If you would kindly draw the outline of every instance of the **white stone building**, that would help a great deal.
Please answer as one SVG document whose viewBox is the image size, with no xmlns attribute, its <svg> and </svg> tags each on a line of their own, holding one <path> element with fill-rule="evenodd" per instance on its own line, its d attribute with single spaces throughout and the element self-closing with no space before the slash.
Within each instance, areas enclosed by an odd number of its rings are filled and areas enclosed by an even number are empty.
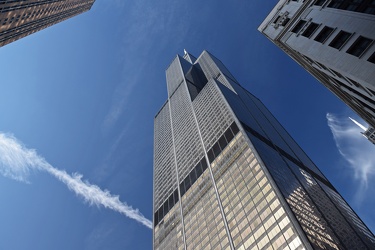
<svg viewBox="0 0 375 250">
<path fill-rule="evenodd" d="M 362 117 L 370 126 L 375 127 L 375 4 L 375 0 L 281 0 L 257 29 L 262 33 L 320 81 L 324 85 Z"/>
</svg>

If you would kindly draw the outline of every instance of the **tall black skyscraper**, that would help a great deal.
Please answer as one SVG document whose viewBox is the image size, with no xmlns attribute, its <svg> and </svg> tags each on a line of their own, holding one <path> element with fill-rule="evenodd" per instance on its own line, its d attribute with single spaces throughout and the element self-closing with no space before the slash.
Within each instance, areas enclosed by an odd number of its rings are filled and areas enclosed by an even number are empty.
<svg viewBox="0 0 375 250">
<path fill-rule="evenodd" d="M 90 10 L 95 0 L 0 0 L 0 47 L 55 24 L 86 11 Z"/>
<path fill-rule="evenodd" d="M 154 138 L 154 221 L 153 242 L 154 249 L 351 249 L 375 249 L 375 237 L 352 210 L 326 178 L 273 116 L 257 98 L 241 87 L 233 76 L 218 59 L 205 51 L 197 58 L 186 52 L 183 57 L 177 56 L 166 71 L 168 92 L 168 99 L 155 117 Z"/>
</svg>

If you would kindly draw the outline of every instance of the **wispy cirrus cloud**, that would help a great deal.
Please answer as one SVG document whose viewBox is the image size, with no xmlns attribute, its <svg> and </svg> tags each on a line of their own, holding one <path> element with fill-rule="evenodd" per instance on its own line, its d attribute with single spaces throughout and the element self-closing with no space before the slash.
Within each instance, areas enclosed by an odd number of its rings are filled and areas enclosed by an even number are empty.
<svg viewBox="0 0 375 250">
<path fill-rule="evenodd" d="M 132 119 L 130 119 L 125 125 L 121 132 L 120 133 L 111 144 L 111 145 L 103 160 L 100 165 L 93 170 L 93 177 L 95 181 L 101 181 L 106 178 L 111 174 L 112 174 L 115 168 L 114 160 L 115 161 L 117 161 L 116 157 L 121 144 L 126 137 L 128 132 L 129 126 L 133 123 Z M 123 156 L 124 154 L 123 153 L 119 154 L 119 155 Z M 121 150 L 125 150 L 122 147 Z"/>
<path fill-rule="evenodd" d="M 369 184 L 375 176 L 375 146 L 369 142 L 359 133 L 364 131 L 356 125 L 347 117 L 341 118 L 333 114 L 327 113 L 326 117 L 337 147 L 340 153 L 349 164 L 348 165 L 352 170 L 354 174 L 354 179 L 360 183 L 360 187 L 357 193 L 357 198 L 360 202 L 363 198 L 363 192 L 369 189 Z"/>
<path fill-rule="evenodd" d="M 109 108 L 102 123 L 102 131 L 105 135 L 111 130 L 119 119 L 128 111 L 127 107 L 130 101 L 134 98 L 132 95 L 137 88 L 145 88 L 149 91 L 148 87 L 145 87 L 144 77 L 151 70 L 150 65 L 154 65 L 160 55 L 173 38 L 175 43 L 182 42 L 189 31 L 188 13 L 182 10 L 186 8 L 186 3 L 174 2 L 163 0 L 156 2 L 150 2 L 142 0 L 134 1 L 130 4 L 126 4 L 120 0 L 107 4 L 116 5 L 116 10 L 121 12 L 124 17 L 115 30 L 116 35 L 121 42 L 121 46 L 117 53 L 119 64 L 121 68 L 122 76 L 114 90 Z M 160 67 L 164 70 L 167 65 Z"/>
<path fill-rule="evenodd" d="M 103 190 L 99 187 L 84 180 L 82 180 L 82 175 L 75 173 L 71 175 L 64 171 L 56 168 L 51 165 L 42 157 L 38 155 L 34 149 L 28 149 L 12 135 L 0 133 L 0 172 L 3 176 L 17 180 L 26 182 L 31 171 L 45 171 L 63 183 L 78 196 L 91 205 L 102 206 L 106 208 L 111 209 L 139 222 L 140 223 L 151 229 L 152 227 L 152 222 L 146 218 L 136 209 L 119 200 L 119 196 L 113 195 L 107 190 Z"/>
<path fill-rule="evenodd" d="M 102 130 L 104 134 L 108 133 L 108 132 L 117 121 L 121 115 L 122 115 L 126 108 L 126 105 L 131 94 L 137 82 L 137 77 L 130 77 L 133 79 L 127 79 L 123 84 L 119 84 L 116 88 L 113 95 L 111 104 L 108 112 L 106 115 L 102 124 Z"/>
</svg>

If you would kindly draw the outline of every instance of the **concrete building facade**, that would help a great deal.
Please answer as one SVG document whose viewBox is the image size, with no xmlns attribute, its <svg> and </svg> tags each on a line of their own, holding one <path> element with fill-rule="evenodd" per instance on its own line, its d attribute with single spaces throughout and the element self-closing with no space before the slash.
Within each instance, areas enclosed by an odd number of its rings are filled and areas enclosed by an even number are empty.
<svg viewBox="0 0 375 250">
<path fill-rule="evenodd" d="M 325 86 L 349 106 L 371 126 L 375 128 L 375 28 L 375 2 L 371 0 L 281 0 L 274 8 L 258 28 L 263 34 L 315 77 Z"/>
<path fill-rule="evenodd" d="M 43 29 L 89 10 L 92 6 L 95 0 L 0 0 L 0 47 Z"/>
<path fill-rule="evenodd" d="M 206 51 L 197 58 L 186 52 L 183 57 L 177 55 L 166 71 L 168 98 L 154 119 L 154 138 L 153 249 L 334 249 L 375 249 L 375 237 L 321 172 L 262 103 L 259 99 L 240 86 L 238 82 L 221 61 Z"/>
</svg>

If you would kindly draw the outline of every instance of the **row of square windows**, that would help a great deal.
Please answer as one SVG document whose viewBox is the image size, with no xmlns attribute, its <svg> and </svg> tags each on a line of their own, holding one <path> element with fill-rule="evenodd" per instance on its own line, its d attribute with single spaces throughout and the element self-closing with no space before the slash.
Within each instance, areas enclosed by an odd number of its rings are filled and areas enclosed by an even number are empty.
<svg viewBox="0 0 375 250">
<path fill-rule="evenodd" d="M 36 32 L 48 27 L 58 22 L 61 22 L 88 9 L 76 8 L 69 12 L 60 13 L 59 15 L 55 15 L 30 22 L 21 26 L 17 25 L 14 27 L 2 29 L 0 33 L 0 43 L 2 46 L 9 43 Z M 0 25 L 2 24 L 0 21 Z"/>
<path fill-rule="evenodd" d="M 327 7 L 329 8 L 333 8 L 338 9 L 350 11 L 363 13 L 375 15 L 375 0 L 330 0 L 332 1 L 324 0 L 316 0 L 313 4 L 313 5 L 318 6 L 325 6 L 327 2 L 328 3 Z M 293 0 L 291 1 L 297 2 L 300 0 Z"/>
<path fill-rule="evenodd" d="M 374 40 L 363 36 L 359 36 L 353 43 L 350 47 L 346 52 L 347 53 L 357 57 L 361 57 L 368 48 L 373 44 Z M 328 45 L 333 48 L 340 50 L 351 38 L 354 34 L 341 30 Z M 326 25 L 316 36 L 314 40 L 323 44 L 327 41 L 330 36 L 334 33 L 335 29 Z M 301 35 L 305 37 L 310 38 L 320 26 L 318 23 L 311 22 L 302 33 Z M 307 22 L 306 20 L 300 20 L 297 24 L 292 30 L 291 32 L 296 33 L 300 32 Z M 375 52 L 366 60 L 375 64 Z"/>
<path fill-rule="evenodd" d="M 10 18 L 6 18 L 2 20 L 0 19 L 1 26 L 2 25 L 12 24 L 14 22 L 18 22 L 19 20 L 23 20 L 32 18 L 37 17 L 46 13 L 50 13 L 55 10 L 64 10 L 67 8 L 64 9 L 64 6 L 58 6 L 60 7 L 53 8 L 49 8 L 41 10 L 30 12 L 24 13 L 21 18 L 21 15 L 14 16 Z M 4 7 L 1 12 L 9 12 Z"/>
<path fill-rule="evenodd" d="M 340 89 L 344 88 L 343 94 L 346 95 L 347 91 L 355 94 L 354 96 L 349 94 L 348 98 L 355 98 L 354 102 L 358 103 L 363 108 L 362 106 L 366 107 L 369 110 L 375 114 L 375 109 L 371 106 L 364 102 L 363 99 L 370 103 L 374 103 L 374 101 L 371 97 L 375 95 L 375 92 L 372 90 L 363 86 L 357 82 L 345 76 L 330 68 L 328 68 L 322 64 L 311 59 L 305 56 L 303 56 L 309 63 L 317 65 L 318 67 L 327 71 L 334 76 L 340 77 L 340 81 L 337 80 L 329 76 L 330 80 L 334 85 Z M 368 59 L 369 62 L 374 63 L 375 59 L 375 51 Z M 342 81 L 347 83 L 350 85 L 343 84 Z M 372 43 L 368 46 L 370 47 Z M 368 49 L 366 47 L 365 51 Z M 357 98 L 360 97 L 361 99 Z M 351 85 L 356 85 L 354 86 Z"/>
<path fill-rule="evenodd" d="M 356 1 L 350 0 L 331 0 L 327 6 L 329 8 L 333 8 L 357 12 L 371 14 L 375 15 L 375 0 L 354 0 Z M 327 3 L 327 0 L 316 0 L 314 4 L 314 5 L 319 6 L 324 6 L 325 3 Z"/>
<path fill-rule="evenodd" d="M 35 7 L 44 8 L 39 6 L 45 5 L 43 6 L 47 7 L 42 10 L 35 11 L 32 13 L 36 13 L 36 12 L 40 13 L 64 10 L 67 8 L 75 6 L 81 6 L 85 4 L 86 3 L 63 3 L 57 6 L 56 7 L 56 3 L 54 7 L 48 7 L 51 6 L 52 5 L 41 1 L 40 2 L 36 2 L 29 4 L 22 4 L 8 6 L 4 6 L 0 9 L 0 13 L 2 13 L 16 11 L 23 9 L 31 8 Z M 5 4 L 0 1 L 0 4 Z M 20 2 L 21 1 L 17 0 L 16 2 Z"/>
</svg>

